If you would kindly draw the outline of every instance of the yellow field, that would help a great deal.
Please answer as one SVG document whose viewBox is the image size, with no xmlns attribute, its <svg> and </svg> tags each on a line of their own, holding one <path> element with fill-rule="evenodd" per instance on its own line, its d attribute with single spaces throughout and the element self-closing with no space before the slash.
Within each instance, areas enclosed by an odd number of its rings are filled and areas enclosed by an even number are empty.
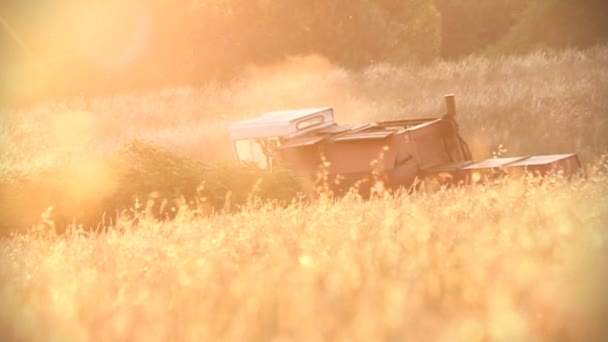
<svg viewBox="0 0 608 342">
<path fill-rule="evenodd" d="M 194 340 L 351 340 L 502 341 L 565 340 L 599 341 L 607 335 L 603 320 L 607 313 L 605 286 L 608 276 L 605 260 L 608 256 L 608 175 L 604 174 L 570 182 L 555 178 L 540 184 L 532 179 L 435 193 L 391 197 L 364 202 L 353 198 L 285 209 L 268 207 L 254 208 L 239 214 L 192 220 L 187 213 L 173 222 L 162 224 L 145 220 L 136 229 L 125 223 L 108 232 L 90 235 L 78 230 L 61 237 L 30 233 L 1 241 L 2 264 L 0 276 L 0 326 L 9 340 Z"/>
<path fill-rule="evenodd" d="M 502 143 L 508 150 L 506 155 L 579 151 L 587 168 L 587 178 L 567 180 L 562 178 L 506 180 L 463 188 L 388 195 L 365 202 L 354 196 L 282 207 L 253 202 L 240 213 L 205 216 L 184 209 L 174 221 L 163 223 L 143 217 L 137 226 L 123 220 L 114 228 L 96 233 L 76 228 L 56 237 L 49 221 L 18 235 L 0 238 L 0 335 L 3 341 L 209 340 L 476 341 L 606 340 L 608 332 L 603 321 L 608 314 L 605 286 L 608 276 L 608 160 L 600 157 L 608 151 L 608 46 L 583 52 L 540 53 L 494 61 L 475 57 L 452 63 L 438 63 L 420 69 L 382 66 L 351 73 L 332 66 L 317 57 L 295 59 L 276 67 L 250 70 L 249 77 L 226 88 L 212 87 L 172 89 L 157 93 L 48 103 L 25 109 L 4 109 L 0 126 L 1 178 L 36 173 L 48 167 L 80 165 L 109 152 L 134 137 L 144 137 L 173 150 L 207 161 L 231 158 L 224 127 L 232 120 L 283 107 L 334 105 L 340 121 L 438 115 L 443 93 L 456 92 L 458 117 L 464 137 L 471 142 L 475 158 L 489 157 Z M 73 187 L 87 189 L 90 179 L 85 177 Z M 10 198 L 2 198 L 3 209 Z"/>
</svg>

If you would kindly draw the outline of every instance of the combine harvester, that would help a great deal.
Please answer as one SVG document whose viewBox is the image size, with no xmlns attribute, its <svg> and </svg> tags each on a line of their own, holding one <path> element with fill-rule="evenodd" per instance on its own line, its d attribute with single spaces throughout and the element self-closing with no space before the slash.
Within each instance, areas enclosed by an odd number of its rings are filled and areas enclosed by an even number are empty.
<svg viewBox="0 0 608 342">
<path fill-rule="evenodd" d="M 543 175 L 549 172 L 560 172 L 566 175 L 576 174 L 582 169 L 576 153 L 526 156 L 506 158 L 494 158 L 478 161 L 473 160 L 468 145 L 460 135 L 456 121 L 455 95 L 445 95 L 446 113 L 438 118 L 372 122 L 354 125 L 340 125 L 334 122 L 333 108 L 318 108 L 270 112 L 254 119 L 238 122 L 228 126 L 238 161 L 257 163 L 261 168 L 270 168 L 274 165 L 284 165 L 293 170 L 300 176 L 317 181 L 321 165 L 334 191 L 342 192 L 357 184 L 368 184 L 360 187 L 364 194 L 369 192 L 370 185 L 381 181 L 386 189 L 408 188 L 418 180 L 432 179 L 443 184 L 456 184 L 474 182 L 503 175 L 524 174 L 528 172 Z"/>
</svg>

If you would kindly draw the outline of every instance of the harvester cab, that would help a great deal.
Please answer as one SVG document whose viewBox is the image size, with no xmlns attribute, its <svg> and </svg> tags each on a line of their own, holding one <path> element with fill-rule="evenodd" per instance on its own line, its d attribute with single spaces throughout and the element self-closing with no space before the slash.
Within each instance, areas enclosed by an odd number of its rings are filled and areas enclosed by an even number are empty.
<svg viewBox="0 0 608 342">
<path fill-rule="evenodd" d="M 233 142 L 236 155 L 239 160 L 253 162 L 264 168 L 271 168 L 273 163 L 277 163 L 278 151 L 287 147 L 299 137 L 309 134 L 313 135 L 320 130 L 335 125 L 332 108 L 319 108 L 277 111 L 267 113 L 257 118 L 236 123 L 230 126 L 230 134 Z"/>
<path fill-rule="evenodd" d="M 437 179 L 443 182 L 455 183 L 510 173 L 534 172 L 543 174 L 552 170 L 558 170 L 566 174 L 572 174 L 580 171 L 580 163 L 576 154 L 533 155 L 513 158 L 493 158 L 480 161 L 473 161 L 468 145 L 460 135 L 456 120 L 455 95 L 446 95 L 446 113 L 437 118 L 412 119 L 371 122 L 361 124 L 341 125 L 334 122 L 333 109 L 328 107 L 270 112 L 254 119 L 233 123 L 229 128 L 236 156 L 241 162 L 252 162 L 263 168 L 270 168 L 274 165 L 281 164 L 295 171 L 300 176 L 315 180 L 322 166 L 328 179 L 335 189 L 345 190 L 356 184 L 374 184 L 380 180 L 389 189 L 408 187 L 417 179 Z"/>
</svg>

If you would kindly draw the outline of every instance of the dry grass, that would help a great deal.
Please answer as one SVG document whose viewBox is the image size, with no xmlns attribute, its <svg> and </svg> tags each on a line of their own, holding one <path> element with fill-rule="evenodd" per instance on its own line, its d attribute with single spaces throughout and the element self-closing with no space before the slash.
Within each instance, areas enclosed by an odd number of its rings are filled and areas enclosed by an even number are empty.
<svg viewBox="0 0 608 342">
<path fill-rule="evenodd" d="M 128 222 L 104 233 L 91 235 L 75 230 L 60 238 L 40 232 L 22 235 L 0 242 L 1 263 L 0 284 L 0 326 L 9 340 L 143 340 L 236 340 L 240 341 L 269 340 L 387 340 L 468 341 L 601 340 L 607 336 L 603 321 L 607 311 L 604 285 L 608 275 L 604 262 L 608 256 L 608 175 L 602 174 L 571 182 L 556 177 L 543 183 L 533 180 L 511 181 L 492 185 L 382 198 L 367 202 L 350 197 L 334 202 L 322 200 L 311 205 L 282 208 L 263 206 L 237 214 L 195 219 L 188 213 L 170 223 L 145 221 L 133 229 Z"/>
<path fill-rule="evenodd" d="M 608 163 L 596 162 L 587 179 L 508 180 L 482 186 L 391 196 L 365 201 L 351 196 L 335 201 L 326 200 L 284 208 L 255 204 L 238 214 L 200 217 L 185 209 L 173 222 L 142 221 L 135 228 L 128 221 L 96 235 L 77 229 L 56 237 L 42 224 L 39 229 L 0 240 L 0 335 L 5 340 L 32 341 L 137 340 L 379 340 L 472 341 L 599 340 L 608 338 L 602 319 L 608 315 L 604 287 L 608 274 L 603 264 L 608 256 Z M 29 172 L 107 152 L 133 137 L 144 137 L 206 161 L 227 158 L 225 126 L 232 119 L 282 107 L 335 105 L 340 121 L 427 115 L 439 112 L 440 94 L 456 92 L 463 133 L 473 144 L 477 157 L 486 157 L 502 142 L 511 154 L 579 151 L 588 165 L 607 150 L 608 47 L 599 47 L 585 52 L 570 51 L 554 54 L 535 54 L 496 61 L 473 57 L 454 63 L 440 63 L 420 69 L 378 66 L 356 74 L 333 67 L 318 58 L 297 59 L 276 67 L 251 70 L 249 77 L 227 88 L 173 89 L 153 94 L 41 104 L 33 108 L 4 110 L 0 127 L 2 174 Z"/>
<path fill-rule="evenodd" d="M 442 111 L 442 94 L 457 93 L 457 108 L 464 136 L 471 143 L 476 158 L 487 158 L 501 144 L 507 148 L 510 155 L 578 151 L 588 163 L 598 155 L 608 151 L 608 115 L 608 46 L 599 46 L 587 51 L 570 50 L 559 53 L 538 53 L 495 60 L 472 56 L 457 62 L 440 62 L 422 68 L 379 65 L 360 72 L 348 72 L 316 56 L 289 59 L 281 65 L 251 69 L 243 78 L 224 88 L 211 84 L 198 88 L 187 87 L 168 89 L 155 93 L 41 103 L 36 106 L 18 109 L 0 109 L 0 179 L 11 173 L 31 173 L 54 165 L 70 163 L 92 155 L 109 152 L 133 138 L 143 138 L 183 154 L 205 161 L 223 160 L 232 158 L 226 127 L 232 121 L 277 109 L 322 106 L 334 106 L 339 122 L 349 122 L 439 115 Z"/>
</svg>

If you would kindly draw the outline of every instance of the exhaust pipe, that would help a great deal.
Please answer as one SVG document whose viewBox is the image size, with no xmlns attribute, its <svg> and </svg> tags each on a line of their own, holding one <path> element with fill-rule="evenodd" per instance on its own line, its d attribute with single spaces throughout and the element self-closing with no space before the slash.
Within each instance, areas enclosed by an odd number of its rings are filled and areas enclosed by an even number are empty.
<svg viewBox="0 0 608 342">
<path fill-rule="evenodd" d="M 446 96 L 445 94 L 446 114 L 448 116 L 455 117 L 456 115 L 455 102 L 455 95 L 453 94 L 447 94 Z"/>
</svg>

